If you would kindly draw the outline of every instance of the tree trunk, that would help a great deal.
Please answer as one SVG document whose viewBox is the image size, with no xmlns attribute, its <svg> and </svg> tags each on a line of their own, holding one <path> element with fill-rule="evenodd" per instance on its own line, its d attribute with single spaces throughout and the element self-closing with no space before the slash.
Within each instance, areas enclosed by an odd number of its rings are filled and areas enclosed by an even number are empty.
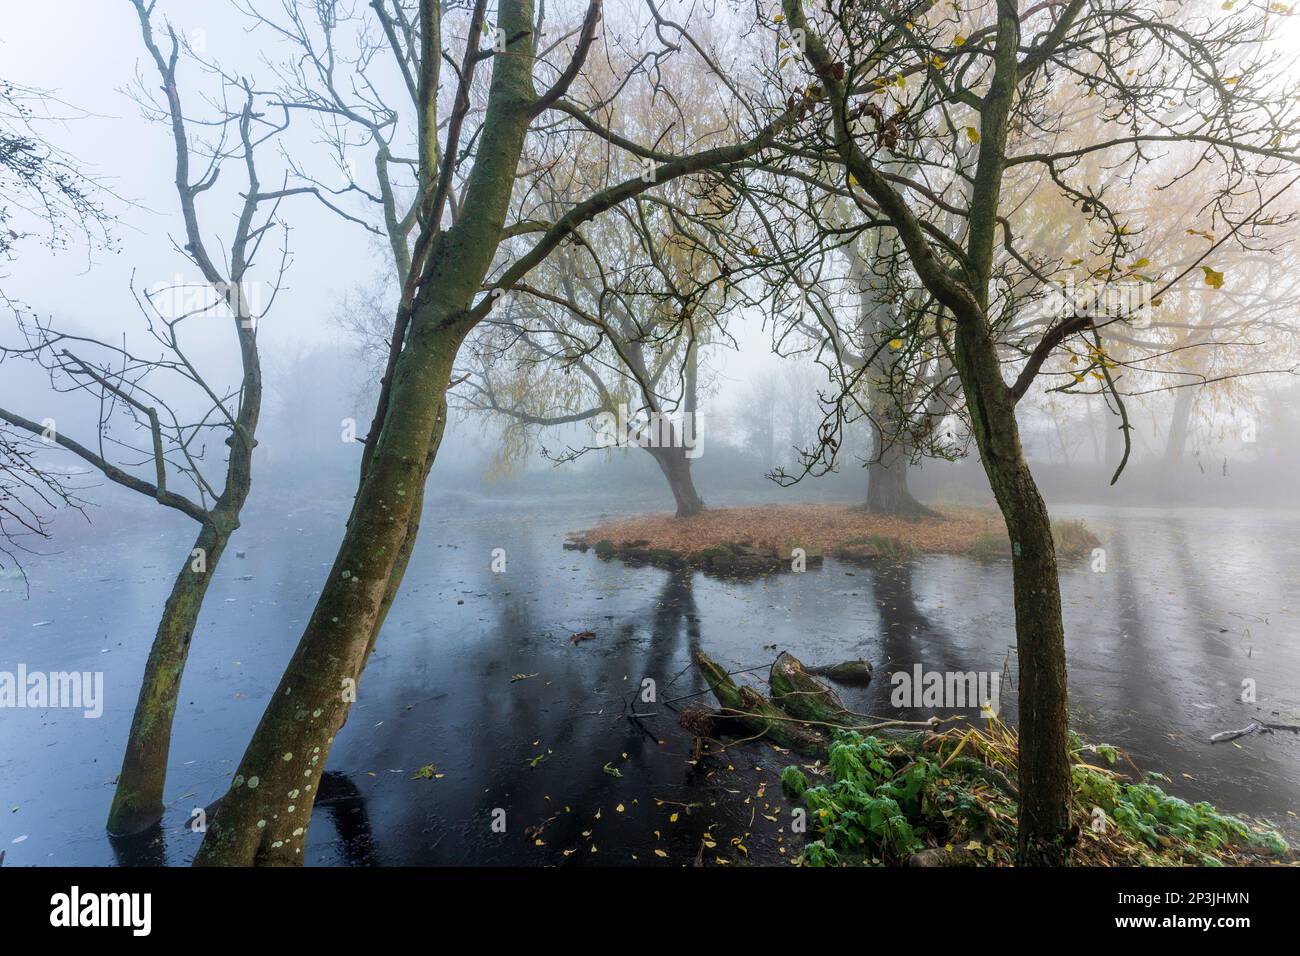
<svg viewBox="0 0 1300 956">
<path fill-rule="evenodd" d="M 335 561 L 302 638 L 250 742 L 226 796 L 195 859 L 196 865 L 300 865 L 315 792 L 334 738 L 346 719 L 368 654 L 400 583 L 424 499 L 424 484 L 441 439 L 446 417 L 446 393 L 460 334 L 439 327 L 446 314 L 431 321 L 421 320 L 399 362 L 390 401 L 397 414 L 388 415 Z"/>
<path fill-rule="evenodd" d="M 913 517 L 935 517 L 937 513 L 923 505 L 912 496 L 908 487 L 908 476 L 911 465 L 907 449 L 901 446 L 901 437 L 891 441 L 886 440 L 881 429 L 873 424 L 874 446 L 873 458 L 867 463 L 868 487 L 866 506 L 868 511 L 880 514 Z"/>
<path fill-rule="evenodd" d="M 1187 438 L 1188 428 L 1195 397 L 1191 388 L 1184 388 L 1178 390 L 1172 413 L 1169 433 L 1166 446 L 1164 460 L 1165 467 L 1172 470 L 1178 468 L 1182 463 Z"/>
<path fill-rule="evenodd" d="M 495 56 L 487 106 L 475 158 L 455 225 L 433 239 L 411 310 L 408 339 L 397 358 L 379 430 L 340 548 L 300 642 L 245 752 L 232 783 L 195 858 L 195 865 L 300 865 L 316 791 L 334 739 L 346 719 L 367 658 L 402 579 L 421 515 L 425 484 L 445 427 L 448 388 L 456 355 L 474 320 L 467 315 L 498 247 L 533 102 L 532 2 L 500 3 L 498 27 L 510 38 L 511 56 Z"/>
<path fill-rule="evenodd" d="M 445 428 L 447 382 L 463 333 L 443 327 L 444 313 L 415 329 L 396 372 L 390 404 L 403 412 L 388 419 L 356 498 L 343 543 L 307 628 L 244 755 L 239 768 L 195 860 L 196 865 L 299 865 L 315 793 L 334 736 L 345 722 L 364 667 L 400 585 L 418 531 L 426 480 Z"/>
<path fill-rule="evenodd" d="M 157 823 L 163 814 L 163 802 L 171 735 L 180 686 L 198 616 L 215 570 L 233 529 L 220 529 L 210 523 L 203 525 L 193 547 L 202 550 L 202 571 L 193 570 L 197 558 L 191 552 L 176 578 L 162 614 L 149 655 L 106 828 L 111 835 L 135 834 Z"/>
<path fill-rule="evenodd" d="M 705 509 L 705 504 L 694 487 L 691 472 L 692 459 L 687 458 L 683 448 L 649 448 L 667 481 L 675 499 L 677 519 L 701 514 Z"/>
<path fill-rule="evenodd" d="M 1063 865 L 1073 838 L 1069 810 L 1071 778 L 1068 755 L 1068 699 L 1064 634 L 1056 559 L 1048 512 L 1024 456 L 1015 415 L 1015 402 L 1002 378 L 997 353 L 986 324 L 965 321 L 957 324 L 957 361 L 983 466 L 1004 518 L 1012 548 L 1013 580 L 1019 675 L 1019 786 L 1021 797 L 1019 820 L 1019 859 L 1022 865 Z"/>
</svg>

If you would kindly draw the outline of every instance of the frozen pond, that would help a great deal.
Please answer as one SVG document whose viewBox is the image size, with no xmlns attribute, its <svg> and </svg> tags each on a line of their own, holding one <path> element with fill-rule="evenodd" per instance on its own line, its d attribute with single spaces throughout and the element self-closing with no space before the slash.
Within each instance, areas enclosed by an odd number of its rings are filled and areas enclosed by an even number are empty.
<svg viewBox="0 0 1300 956">
<path fill-rule="evenodd" d="M 877 665 L 872 686 L 843 694 L 853 710 L 891 717 L 889 672 L 923 668 L 1015 673 L 1009 565 L 933 555 L 904 566 L 852 566 L 828 559 L 820 569 L 744 582 L 609 563 L 561 547 L 565 534 L 641 503 L 441 498 L 432 489 L 420 541 L 349 718 L 333 750 L 309 840 L 308 862 L 319 864 L 690 864 L 708 835 L 708 858 L 743 859 L 736 837 L 755 861 L 776 863 L 797 853 L 776 774 L 788 760 L 765 746 L 733 746 L 722 758 L 692 766 L 690 739 L 665 701 L 681 707 L 704 689 L 689 661 L 696 649 L 761 680 L 780 648 L 813 665 L 862 656 Z M 0 669 L 104 671 L 105 710 L 97 721 L 70 710 L 0 710 L 0 843 L 8 865 L 186 863 L 200 839 L 186 827 L 190 812 L 221 795 L 304 624 L 341 532 L 349 499 L 343 494 L 305 504 L 259 503 L 250 510 L 219 570 L 196 636 L 178 710 L 164 827 L 143 839 L 110 842 L 102 830 L 156 616 L 194 530 L 183 520 L 146 505 L 99 514 L 94 529 L 63 521 L 56 554 L 29 559 L 30 599 L 18 579 L 0 580 Z M 1297 584 L 1300 580 L 1300 514 L 1246 510 L 1058 509 L 1053 514 L 1084 517 L 1106 546 L 1106 571 L 1077 568 L 1063 574 L 1074 727 L 1091 739 L 1125 747 L 1140 767 L 1169 775 L 1171 793 L 1265 818 L 1295 839 L 1300 798 L 1300 739 L 1284 732 L 1210 746 L 1208 736 L 1259 719 L 1292 724 L 1300 718 Z M 1258 704 L 1238 702 L 1245 679 L 1255 680 Z M 1015 717 L 1015 688 L 1003 685 L 1003 715 Z M 639 700 L 645 677 L 656 681 L 657 704 Z M 491 829 L 495 808 L 506 810 L 506 832 Z M 505 549 L 505 573 L 490 569 L 496 548 Z M 575 647 L 568 636 L 586 629 L 598 636 Z"/>
</svg>

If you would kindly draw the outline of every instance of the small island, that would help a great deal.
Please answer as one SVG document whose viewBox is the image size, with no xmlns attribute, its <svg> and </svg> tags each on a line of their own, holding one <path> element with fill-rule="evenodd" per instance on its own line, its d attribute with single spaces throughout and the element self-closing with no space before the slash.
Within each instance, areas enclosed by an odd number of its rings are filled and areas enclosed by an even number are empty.
<svg viewBox="0 0 1300 956">
<path fill-rule="evenodd" d="M 664 567 L 690 567 L 721 574 L 769 573 L 795 569 L 802 548 L 803 567 L 818 567 L 825 556 L 847 561 L 904 560 L 926 553 L 960 555 L 988 561 L 1011 556 L 1012 549 L 999 514 L 989 509 L 942 507 L 931 516 L 909 517 L 878 514 L 856 505 L 810 503 L 714 509 L 681 519 L 668 512 L 614 519 L 570 535 L 565 547 L 637 564 L 651 564 Z M 1081 521 L 1059 521 L 1052 524 L 1059 559 L 1066 563 L 1084 558 L 1100 543 Z"/>
</svg>

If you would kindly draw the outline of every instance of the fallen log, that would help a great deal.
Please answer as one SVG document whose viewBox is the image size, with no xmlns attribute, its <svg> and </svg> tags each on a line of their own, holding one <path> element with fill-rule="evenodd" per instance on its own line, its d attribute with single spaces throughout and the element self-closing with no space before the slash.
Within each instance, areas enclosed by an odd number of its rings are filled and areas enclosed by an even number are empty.
<svg viewBox="0 0 1300 956">
<path fill-rule="evenodd" d="M 769 677 L 772 703 L 791 715 L 804 720 L 844 726 L 851 726 L 861 722 L 844 705 L 836 692 L 807 672 L 800 661 L 787 652 L 782 652 L 771 666 Z"/>
<path fill-rule="evenodd" d="M 834 664 L 804 668 L 806 672 L 813 675 L 821 676 L 840 684 L 864 686 L 871 682 L 873 671 L 872 665 L 868 662 L 861 659 Z"/>
<path fill-rule="evenodd" d="M 809 726 L 786 711 L 776 706 L 752 688 L 738 687 L 724 669 L 702 652 L 697 652 L 696 661 L 721 707 L 719 714 L 722 723 L 736 726 L 741 732 L 735 736 L 765 736 L 778 745 L 804 755 L 825 757 L 830 741 L 826 734 Z"/>
</svg>

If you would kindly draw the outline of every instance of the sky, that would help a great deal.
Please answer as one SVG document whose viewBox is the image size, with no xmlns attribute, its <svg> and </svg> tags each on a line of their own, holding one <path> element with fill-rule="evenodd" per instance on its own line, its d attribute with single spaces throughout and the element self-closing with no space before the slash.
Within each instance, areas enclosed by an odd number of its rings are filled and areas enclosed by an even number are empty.
<svg viewBox="0 0 1300 956">
<path fill-rule="evenodd" d="M 197 277 L 193 267 L 171 244 L 183 232 L 174 185 L 174 155 L 168 128 L 147 120 L 129 94 L 138 71 L 155 90 L 158 76 L 143 47 L 134 11 L 125 0 L 59 0 L 55 3 L 30 4 L 4 0 L 5 31 L 0 43 L 0 77 L 49 91 L 69 105 L 59 112 L 74 119 L 41 125 L 41 132 L 76 159 L 83 170 L 117 195 L 105 204 L 121 217 L 119 252 L 94 256 L 89 269 L 84 248 L 55 256 L 32 247 L 8 280 L 20 297 L 67 323 L 116 330 L 126 318 L 138 325 L 139 315 L 129 287 L 150 288 L 173 282 L 175 276 Z M 378 266 L 365 235 L 307 200 L 287 212 L 293 261 L 285 290 L 264 330 L 264 347 L 270 352 L 298 341 L 323 342 L 335 336 L 328 319 L 343 288 Z M 158 5 L 191 40 L 232 70 L 256 66 L 253 47 L 226 0 L 163 1 Z M 234 192 L 241 170 L 233 166 L 222 175 L 228 180 L 200 198 L 199 212 L 210 236 L 229 242 L 237 207 Z M 211 79 L 184 67 L 182 96 L 197 107 L 199 89 L 212 89 Z M 264 180 L 283 165 L 272 152 L 265 159 Z M 263 252 L 264 266 L 275 265 L 279 255 Z"/>
<path fill-rule="evenodd" d="M 21 260 L 6 270 L 5 290 L 69 330 L 127 337 L 142 346 L 144 322 L 132 292 L 198 279 L 197 271 L 173 245 L 184 233 L 174 186 L 174 154 L 169 129 L 144 117 L 131 92 L 140 76 L 156 91 L 158 75 L 143 46 L 135 13 L 128 0 L 53 0 L 37 4 L 0 0 L 6 27 L 0 37 L 0 78 L 50 92 L 65 105 L 51 104 L 51 117 L 37 128 L 107 190 L 105 205 L 120 218 L 114 252 L 93 252 L 77 247 L 56 254 L 32 244 L 23 247 Z M 346 223 L 309 198 L 299 197 L 281 208 L 290 228 L 291 265 L 272 311 L 258 333 L 269 376 L 274 373 L 275 357 L 341 341 L 334 319 L 343 296 L 355 285 L 371 281 L 385 266 L 382 248 L 359 227 Z M 194 47 L 230 71 L 246 73 L 267 86 L 272 80 L 259 55 L 282 56 L 285 50 L 262 32 L 252 33 L 228 0 L 158 0 L 154 24 L 169 19 Z M 713 407 L 723 417 L 736 411 L 748 381 L 771 373 L 777 364 L 757 316 L 734 322 L 730 330 L 741 346 L 740 354 L 716 352 L 709 363 L 722 390 Z M 243 174 L 238 165 L 229 165 L 216 187 L 199 198 L 199 215 L 214 254 L 229 246 Z M 234 381 L 238 361 L 226 324 L 217 322 L 188 322 L 185 343 L 215 380 Z M 182 60 L 181 93 L 189 113 L 201 108 L 199 92 L 216 89 L 213 79 Z M 318 154 L 309 125 L 299 121 L 283 140 L 290 151 Z M 285 165 L 273 150 L 259 152 L 259 173 L 265 189 L 275 184 Z M 278 247 L 261 253 L 262 279 L 272 279 L 280 258 Z M 363 150 L 357 160 L 370 161 Z"/>
</svg>

